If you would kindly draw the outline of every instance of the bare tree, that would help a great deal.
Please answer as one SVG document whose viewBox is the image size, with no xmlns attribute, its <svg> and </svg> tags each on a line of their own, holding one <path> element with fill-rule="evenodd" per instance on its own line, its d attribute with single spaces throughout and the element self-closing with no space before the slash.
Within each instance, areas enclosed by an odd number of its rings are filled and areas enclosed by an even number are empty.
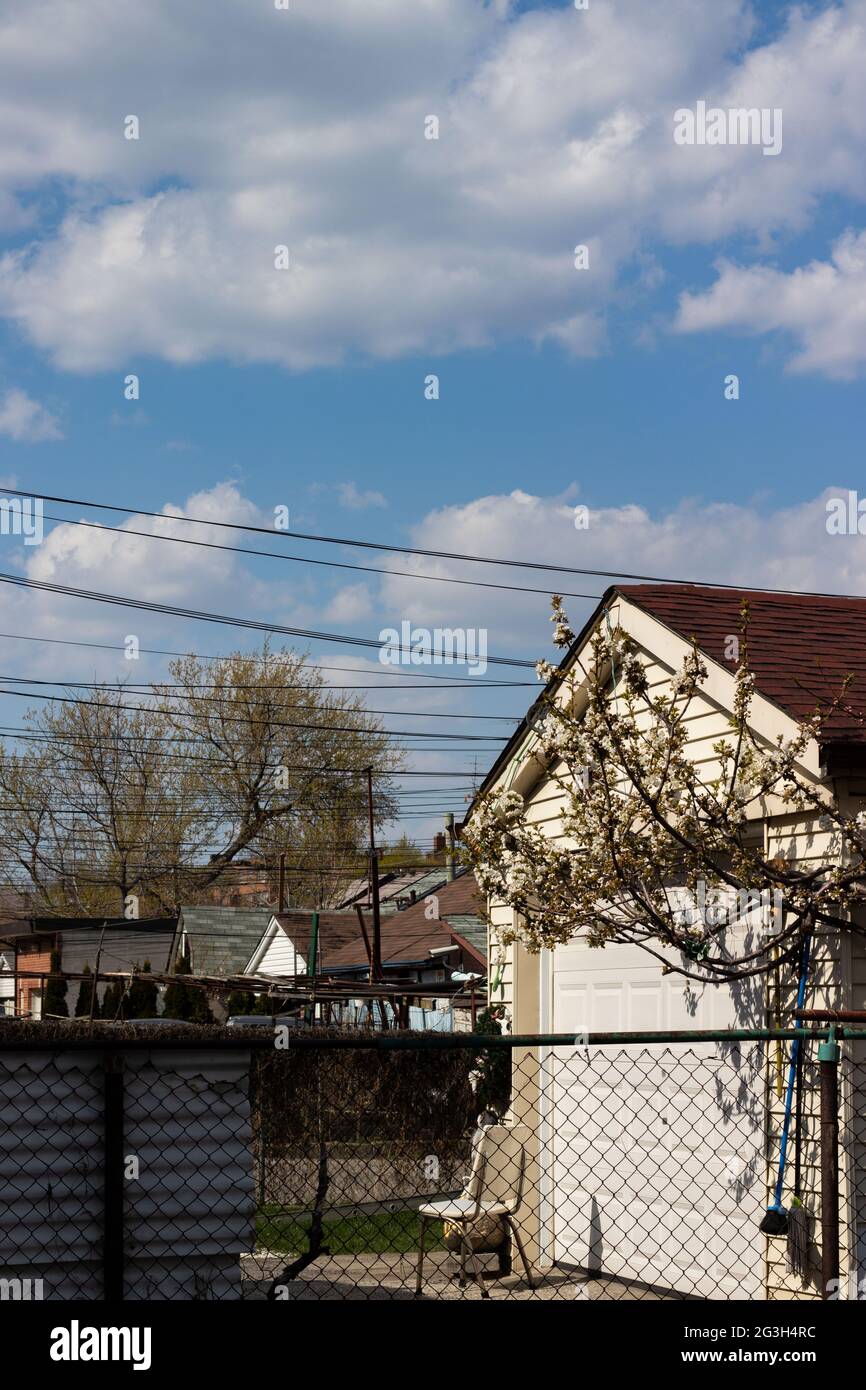
<svg viewBox="0 0 866 1390">
<path fill-rule="evenodd" d="M 96 688 L 52 701 L 25 716 L 31 738 L 24 751 L 0 746 L 0 833 L 7 884 L 25 892 L 33 910 L 50 916 L 70 913 L 142 916 L 174 911 L 181 902 L 196 902 L 227 878 L 239 856 L 272 862 L 284 850 L 298 867 L 315 864 L 323 875 L 339 873 L 345 859 L 362 852 L 366 824 L 365 767 L 377 767 L 377 815 L 381 824 L 394 815 L 393 776 L 400 759 L 359 698 L 332 692 L 300 653 L 265 648 L 257 655 L 236 654 L 214 663 L 188 657 L 172 664 L 172 684 L 158 684 L 145 694 Z"/>
</svg>

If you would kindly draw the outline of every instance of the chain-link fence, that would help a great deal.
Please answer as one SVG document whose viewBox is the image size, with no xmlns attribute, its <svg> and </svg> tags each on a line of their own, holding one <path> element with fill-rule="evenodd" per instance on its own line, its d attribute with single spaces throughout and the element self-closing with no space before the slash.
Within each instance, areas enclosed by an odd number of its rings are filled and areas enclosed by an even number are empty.
<svg viewBox="0 0 866 1390">
<path fill-rule="evenodd" d="M 817 1056 L 826 1030 L 805 1030 L 790 1103 L 787 1084 L 793 1032 L 492 1039 L 440 1033 L 239 1038 L 219 1029 L 145 1038 L 133 1025 L 95 1038 L 0 1040 L 0 1298 L 95 1299 L 779 1299 L 824 1297 L 835 1265 L 837 1297 L 863 1298 L 866 1218 L 866 1061 L 853 1029 L 843 1038 L 839 1063 Z M 774 1196 L 786 1110 L 789 1116 L 781 1205 L 786 1230 L 768 1237 L 760 1228 Z M 840 1081 L 838 1100 L 828 1090 L 829 1068 Z"/>
</svg>

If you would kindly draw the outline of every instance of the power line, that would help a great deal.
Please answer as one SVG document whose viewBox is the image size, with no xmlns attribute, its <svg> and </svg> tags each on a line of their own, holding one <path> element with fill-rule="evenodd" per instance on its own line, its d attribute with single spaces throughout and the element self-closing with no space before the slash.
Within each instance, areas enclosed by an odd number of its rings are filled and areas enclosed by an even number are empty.
<svg viewBox="0 0 866 1390">
<path fill-rule="evenodd" d="M 216 682 L 198 682 L 189 686 L 181 682 L 91 682 L 64 680 L 46 680 L 41 678 L 0 675 L 0 682 L 7 684 L 27 684 L 50 687 L 61 686 L 67 689 L 103 690 L 140 695 L 151 695 L 155 698 L 161 697 L 166 690 L 188 692 L 192 689 L 216 690 Z M 340 711 L 344 707 L 351 713 L 408 717 L 447 719 L 453 721 L 469 720 L 520 723 L 519 717 L 409 710 L 374 709 L 364 705 L 355 708 L 317 704 L 302 704 L 292 701 L 291 710 L 320 710 L 324 712 Z M 227 696 L 239 692 L 260 692 L 265 695 L 273 691 L 302 691 L 308 688 L 301 685 L 249 686 L 232 682 L 225 695 L 198 695 L 187 693 L 186 698 L 197 703 L 227 704 Z M 47 700 L 59 700 L 61 696 L 47 695 Z M 335 687 L 323 687 L 323 694 Z M 119 708 L 137 708 L 132 706 L 119 706 Z M 36 693 L 33 698 L 43 698 Z"/>
<path fill-rule="evenodd" d="M 26 589 L 62 595 L 134 610 L 247 629 L 269 633 L 382 650 L 384 644 L 381 639 L 364 638 L 269 623 L 247 618 L 240 618 L 151 601 L 104 593 L 4 573 L 0 573 L 0 582 Z M 534 669 L 537 663 L 529 660 L 504 658 L 486 655 L 484 659 L 485 663 Z M 452 661 L 446 664 L 472 664 L 465 660 L 460 662 Z M 397 649 L 401 654 L 406 650 L 401 646 Z"/>
<path fill-rule="evenodd" d="M 693 580 L 663 576 L 562 565 L 546 562 L 484 556 L 369 541 L 346 537 L 331 536 L 191 517 L 168 517 L 163 513 L 126 505 L 108 504 L 47 494 L 34 491 L 0 487 L 0 491 L 23 498 L 31 498 L 105 511 L 144 516 L 161 520 L 297 539 L 332 545 L 341 545 L 365 549 L 516 568 L 654 583 L 685 584 L 747 592 L 752 592 L 751 587 L 718 581 Z M 764 589 L 760 592 L 783 594 L 808 594 L 819 597 L 837 597 L 860 598 L 864 595 L 843 595 L 783 588 Z M 600 598 L 595 595 L 585 595 L 589 598 Z"/>
<path fill-rule="evenodd" d="M 463 777 L 478 781 L 480 776 L 476 771 L 470 772 L 459 769 L 406 769 L 378 768 L 374 766 L 372 770 L 375 775 L 391 778 L 420 777 Z M 266 771 L 272 768 L 305 773 L 310 776 L 327 775 L 344 775 L 354 777 L 362 777 L 365 769 L 330 766 L 314 768 L 303 765 L 274 764 L 264 764 Z M 9 732 L 7 737 L 30 742 L 52 742 L 51 736 L 26 734 L 19 732 Z M 211 758 L 198 758 L 181 754 L 166 754 L 162 755 L 165 759 L 213 763 Z M 58 736 L 58 741 L 75 742 L 74 736 Z M 428 751 L 445 752 L 442 748 L 427 750 L 415 748 L 407 751 L 415 752 Z"/>
<path fill-rule="evenodd" d="M 262 727 L 275 730 L 294 729 L 319 732 L 325 735 L 334 733 L 355 734 L 360 736 L 425 738 L 462 742 L 508 742 L 504 737 L 492 734 L 446 733 L 431 731 L 393 730 L 371 727 L 331 724 L 324 721 L 319 723 L 285 722 L 255 719 L 205 712 L 194 717 L 217 721 L 221 724 L 240 724 L 247 728 Z M 105 702 L 72 696 L 51 695 L 50 700 L 54 703 L 65 703 L 80 707 L 148 714 L 161 713 L 158 707 Z M 0 694 L 25 699 L 44 698 L 37 692 L 25 690 L 9 690 L 0 688 Z M 184 717 L 185 710 L 169 709 L 163 712 L 169 717 Z M 354 713 L 355 711 L 329 710 L 326 706 L 322 713 Z M 195 736 L 191 734 L 179 737 L 185 740 Z M 367 711 L 356 711 L 362 715 Z"/>
<path fill-rule="evenodd" d="M 168 536 L 136 530 L 126 527 L 121 528 L 81 520 L 43 514 L 43 518 L 65 525 L 101 530 L 118 537 L 129 536 L 164 542 L 188 545 L 221 551 L 337 569 L 343 569 L 434 582 L 542 595 L 549 598 L 549 588 L 514 585 L 499 582 L 463 579 L 454 577 L 422 574 L 412 571 L 396 571 L 382 567 L 369 566 L 319 559 L 313 557 L 290 555 L 248 547 L 224 545 L 214 542 L 198 541 L 188 537 Z M 568 592 L 561 596 L 599 600 L 601 595 Z M 163 515 L 164 520 L 174 521 L 187 519 L 166 517 L 162 513 L 150 515 Z M 1 487 L 0 491 L 10 491 Z"/>
<path fill-rule="evenodd" d="M 383 677 L 396 679 L 403 676 L 419 681 L 433 681 L 442 683 L 438 688 L 469 690 L 488 688 L 531 688 L 536 685 L 534 681 L 510 681 L 484 677 L 466 677 L 453 680 L 447 676 L 440 676 L 435 673 L 408 670 L 392 671 L 384 668 L 377 673 Z M 28 634 L 0 633 L 0 638 L 4 639 L 126 653 L 124 645 L 59 639 Z M 139 653 L 182 658 L 190 657 L 197 660 L 217 663 L 232 661 L 232 656 L 183 652 L 172 650 L 139 647 Z M 341 686 L 328 684 L 329 689 L 426 689 L 410 683 L 404 686 L 353 685 Z M 304 665 L 316 670 L 351 673 L 356 669 L 317 663 L 304 656 Z M 261 663 L 274 659 L 245 653 L 242 659 Z"/>
</svg>

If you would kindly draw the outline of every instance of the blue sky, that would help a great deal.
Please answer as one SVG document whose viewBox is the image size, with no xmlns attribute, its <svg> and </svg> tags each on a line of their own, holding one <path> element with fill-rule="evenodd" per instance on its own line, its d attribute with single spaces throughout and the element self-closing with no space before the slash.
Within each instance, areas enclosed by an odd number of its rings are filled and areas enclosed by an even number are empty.
<svg viewBox="0 0 866 1390">
<path fill-rule="evenodd" d="M 826 536 L 826 490 L 861 486 L 866 325 L 865 0 L 831 6 L 591 3 L 586 13 L 565 4 L 430 0 L 408 8 L 397 0 L 294 0 L 288 16 L 226 0 L 189 6 L 82 3 L 65 9 L 11 0 L 0 28 L 0 477 L 24 489 L 266 525 L 278 503 L 290 506 L 293 528 L 430 548 L 720 581 L 866 592 L 861 538 Z M 168 560 L 169 546 L 55 527 L 40 548 L 1 536 L 3 567 L 44 579 L 367 637 L 404 619 L 486 629 L 492 654 L 548 655 L 547 599 L 407 579 L 407 571 L 549 586 L 544 575 L 285 542 L 291 553 L 388 566 L 396 578 L 200 555 Z M 677 148 L 671 134 L 674 110 L 697 102 L 783 111 L 784 148 L 773 158 L 754 146 Z M 113 644 L 132 619 L 66 599 L 13 594 L 4 631 Z M 126 673 L 117 654 L 0 640 L 6 672 L 111 679 Z M 522 714 L 527 690 L 388 695 L 393 710 Z M 153 618 L 141 623 L 143 645 L 224 652 L 227 631 Z M 311 650 L 369 678 L 376 657 L 322 644 Z M 573 578 L 558 587 L 600 594 L 607 580 Z M 575 503 L 591 508 L 588 532 L 570 524 Z M 140 401 L 123 400 L 126 374 L 140 376 Z M 590 270 L 574 269 L 575 244 L 590 246 Z M 290 246 L 290 270 L 273 268 L 274 246 Z M 128 113 L 140 117 L 139 141 L 122 138 Z M 424 399 L 428 373 L 440 377 L 439 400 Z M 422 136 L 430 112 L 441 122 L 438 141 Z M 740 399 L 725 400 L 724 379 L 737 374 Z M 590 611 L 589 599 L 569 604 L 577 620 Z M 155 656 L 136 677 L 162 674 Z M 443 766 L 468 766 L 457 750 Z"/>
</svg>

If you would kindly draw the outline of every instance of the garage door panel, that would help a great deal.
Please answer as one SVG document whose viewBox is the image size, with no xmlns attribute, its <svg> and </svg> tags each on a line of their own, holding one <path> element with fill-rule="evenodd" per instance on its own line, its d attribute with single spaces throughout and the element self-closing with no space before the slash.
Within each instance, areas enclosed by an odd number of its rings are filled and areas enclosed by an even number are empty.
<svg viewBox="0 0 866 1390">
<path fill-rule="evenodd" d="M 764 1241 L 757 1229 L 763 1208 L 762 1072 L 759 1048 L 715 1043 L 589 1047 L 578 1044 L 581 1032 L 718 1029 L 743 1024 L 729 990 L 697 991 L 676 976 L 663 976 L 659 964 L 633 948 L 608 947 L 603 953 L 575 944 L 554 952 L 552 979 L 553 1031 L 575 1034 L 576 1046 L 551 1052 L 546 1105 L 554 1260 L 700 1297 L 762 1298 Z"/>
<path fill-rule="evenodd" d="M 593 1194 L 582 1192 L 564 1202 L 559 1214 L 575 1263 L 593 1272 L 653 1285 L 691 1295 L 755 1299 L 761 1296 L 760 1264 L 755 1261 L 754 1223 L 741 1217 L 738 1223 L 711 1209 L 697 1209 L 687 1203 L 660 1200 L 648 1203 L 601 1185 Z"/>
</svg>

